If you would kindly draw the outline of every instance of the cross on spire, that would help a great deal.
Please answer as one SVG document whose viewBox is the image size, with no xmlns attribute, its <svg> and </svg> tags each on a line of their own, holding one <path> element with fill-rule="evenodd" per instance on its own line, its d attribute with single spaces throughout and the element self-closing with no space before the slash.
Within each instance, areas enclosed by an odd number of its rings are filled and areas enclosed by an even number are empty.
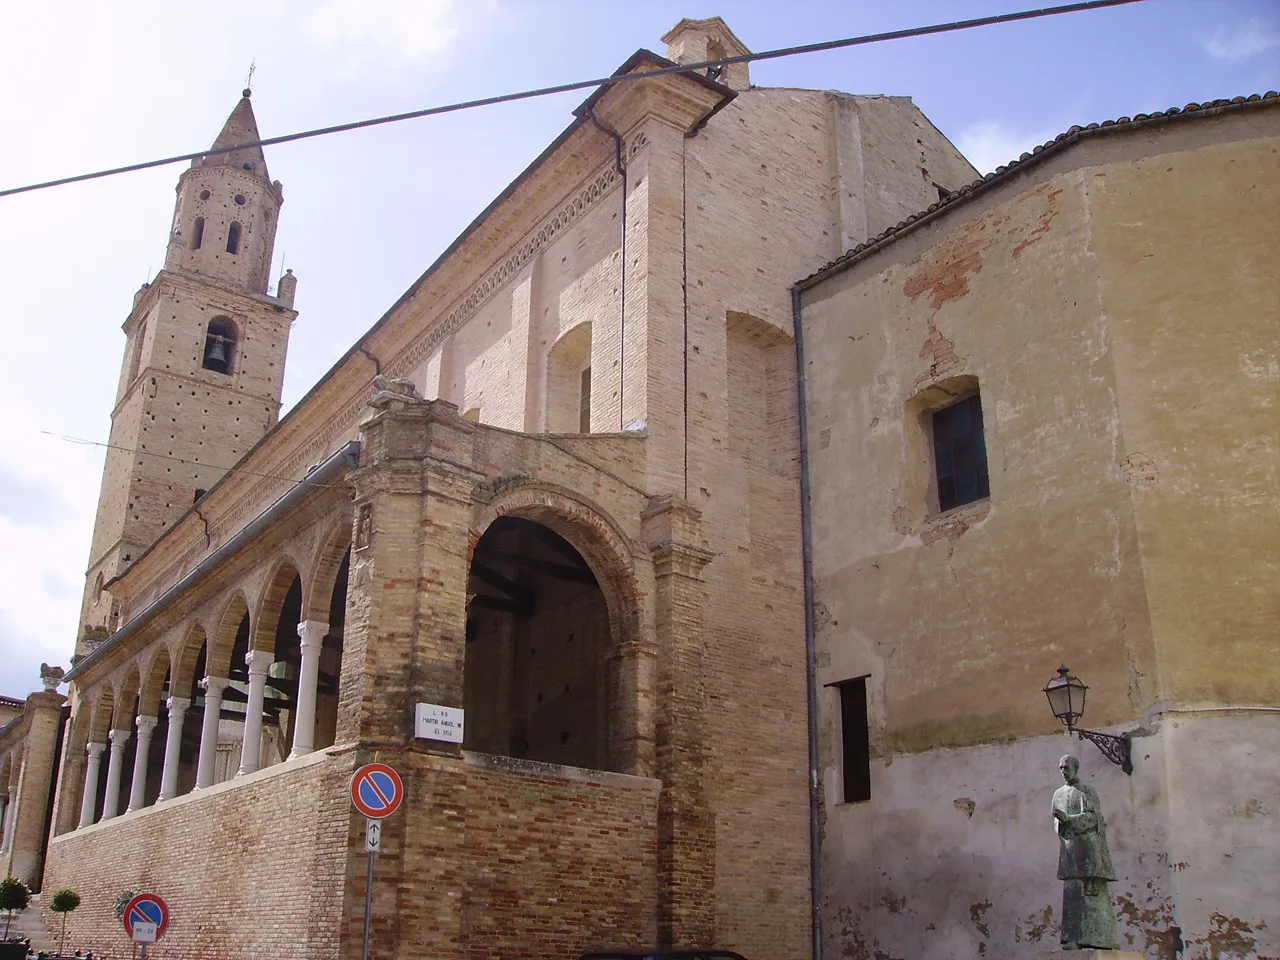
<svg viewBox="0 0 1280 960">
<path fill-rule="evenodd" d="M 256 68 L 256 62 L 252 61 L 247 75 L 245 86 L 246 90 L 251 90 L 252 84 L 252 78 Z"/>
</svg>

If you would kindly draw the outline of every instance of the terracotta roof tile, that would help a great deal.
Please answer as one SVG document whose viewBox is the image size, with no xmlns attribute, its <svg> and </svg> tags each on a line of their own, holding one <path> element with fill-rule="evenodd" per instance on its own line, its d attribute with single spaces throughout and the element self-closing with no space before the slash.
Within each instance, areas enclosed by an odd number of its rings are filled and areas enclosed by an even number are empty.
<svg viewBox="0 0 1280 960">
<path fill-rule="evenodd" d="M 978 179 L 949 193 L 946 197 L 851 249 L 797 283 L 802 289 L 851 264 L 873 250 L 896 239 L 898 235 L 912 225 L 930 217 L 942 210 L 962 203 L 977 191 L 996 181 L 1003 181 L 1012 173 L 1069 143 L 1073 143 L 1098 131 L 1154 122 L 1166 122 L 1171 118 L 1213 116 L 1227 109 L 1265 100 L 1273 106 L 1280 102 L 1280 92 L 1269 91 L 1265 93 L 1187 104 L 1181 108 L 1171 107 L 1166 110 L 1138 114 L 1081 126 L 1076 125 L 1052 139 Z"/>
</svg>

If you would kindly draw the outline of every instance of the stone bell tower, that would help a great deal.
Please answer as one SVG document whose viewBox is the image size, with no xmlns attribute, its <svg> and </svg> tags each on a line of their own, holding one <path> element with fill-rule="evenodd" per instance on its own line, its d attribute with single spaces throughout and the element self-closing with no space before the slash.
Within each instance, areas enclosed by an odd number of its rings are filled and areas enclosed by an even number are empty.
<svg viewBox="0 0 1280 960">
<path fill-rule="evenodd" d="M 123 328 L 127 338 L 90 554 L 77 654 L 86 653 L 94 640 L 117 629 L 117 613 L 110 594 L 102 588 L 152 544 L 236 463 L 277 421 L 296 284 L 291 271 L 280 278 L 275 296 L 267 292 L 276 228 L 283 197 L 281 184 L 270 180 L 261 148 L 239 146 L 260 139 L 247 89 L 213 143 L 213 149 L 238 147 L 195 160 L 180 178 L 164 268 L 138 291 Z"/>
</svg>

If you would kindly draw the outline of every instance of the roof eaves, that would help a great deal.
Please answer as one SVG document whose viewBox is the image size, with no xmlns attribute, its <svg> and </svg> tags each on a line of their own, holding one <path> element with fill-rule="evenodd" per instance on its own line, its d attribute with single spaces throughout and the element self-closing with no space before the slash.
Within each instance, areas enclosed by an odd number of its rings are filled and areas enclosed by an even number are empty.
<svg viewBox="0 0 1280 960">
<path fill-rule="evenodd" d="M 1188 104 L 1182 108 L 1172 107 L 1167 110 L 1076 126 L 967 185 L 951 192 L 947 197 L 865 241 L 796 283 L 794 287 L 803 292 L 830 276 L 848 268 L 956 207 L 1006 182 L 1029 167 L 1061 152 L 1082 140 L 1118 130 L 1130 130 L 1165 124 L 1179 120 L 1204 118 L 1249 108 L 1266 101 L 1268 106 L 1280 105 L 1280 92 L 1268 91 L 1267 93 Z"/>
</svg>

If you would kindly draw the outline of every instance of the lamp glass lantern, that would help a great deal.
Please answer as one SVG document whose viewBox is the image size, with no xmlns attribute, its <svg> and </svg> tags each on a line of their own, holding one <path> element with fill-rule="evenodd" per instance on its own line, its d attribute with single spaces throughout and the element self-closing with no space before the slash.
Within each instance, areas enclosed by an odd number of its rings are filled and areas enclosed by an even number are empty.
<svg viewBox="0 0 1280 960">
<path fill-rule="evenodd" d="M 1046 695 L 1053 713 L 1067 728 L 1071 733 L 1084 711 L 1087 688 L 1078 677 L 1072 676 L 1066 666 L 1060 666 L 1057 671 L 1057 676 L 1050 680 L 1042 690 Z"/>
</svg>

